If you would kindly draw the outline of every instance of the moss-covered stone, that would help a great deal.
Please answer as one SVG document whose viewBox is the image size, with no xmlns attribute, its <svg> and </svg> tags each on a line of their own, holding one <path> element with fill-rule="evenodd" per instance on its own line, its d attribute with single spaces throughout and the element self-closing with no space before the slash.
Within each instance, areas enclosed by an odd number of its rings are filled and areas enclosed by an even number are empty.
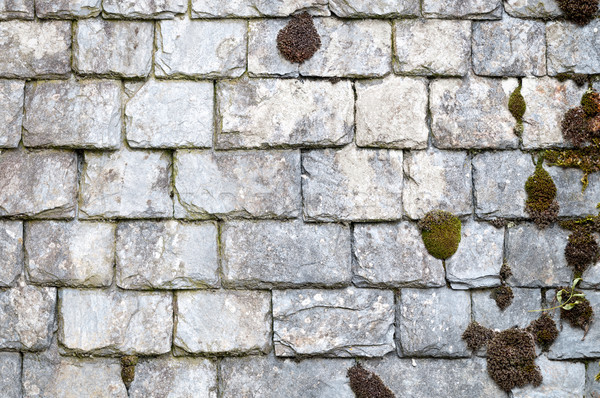
<svg viewBox="0 0 600 398">
<path fill-rule="evenodd" d="M 550 165 L 571 168 L 579 168 L 584 174 L 582 181 L 582 191 L 585 190 L 588 184 L 588 176 L 593 173 L 600 171 L 600 142 L 596 142 L 592 141 L 592 145 L 577 149 L 555 150 L 549 150 L 545 151 L 545 159 Z"/>
<path fill-rule="evenodd" d="M 487 345 L 489 341 L 490 341 L 494 338 L 495 334 L 493 330 L 486 328 L 482 326 L 476 322 L 471 322 L 467 328 L 462 335 L 462 339 L 466 342 L 467 346 L 470 350 L 475 351 L 482 347 Z"/>
<path fill-rule="evenodd" d="M 514 298 L 514 294 L 511 287 L 507 286 L 500 286 L 494 290 L 492 295 L 497 305 L 503 312 L 506 308 L 510 306 Z"/>
<path fill-rule="evenodd" d="M 589 129 L 587 116 L 582 107 L 575 107 L 567 111 L 561 123 L 561 127 L 564 138 L 576 146 L 581 146 L 590 140 L 591 136 Z"/>
<path fill-rule="evenodd" d="M 567 80 L 571 80 L 579 87 L 581 87 L 588 83 L 588 76 L 584 74 L 562 73 L 560 73 L 555 76 L 558 81 L 563 82 Z"/>
<path fill-rule="evenodd" d="M 581 102 L 581 107 L 585 113 L 589 117 L 594 117 L 600 113 L 600 94 L 591 88 L 590 90 L 586 91 L 582 97 Z"/>
<path fill-rule="evenodd" d="M 558 336 L 559 332 L 555 322 L 548 314 L 544 313 L 537 319 L 533 321 L 529 325 L 526 330 L 533 335 L 536 343 L 543 351 L 548 351 L 549 347 L 551 346 Z"/>
<path fill-rule="evenodd" d="M 534 174 L 528 178 L 525 185 L 525 189 L 528 197 L 526 201 L 526 210 L 538 227 L 539 228 L 545 228 L 557 220 L 559 211 L 559 206 L 556 200 L 557 189 L 555 184 L 548 172 L 543 167 L 543 160 L 539 159 Z"/>
<path fill-rule="evenodd" d="M 121 358 L 121 365 L 122 367 L 121 372 L 121 376 L 124 383 L 128 390 L 135 377 L 135 368 L 138 362 L 138 356 L 125 356 Z"/>
<path fill-rule="evenodd" d="M 385 385 L 379 376 L 374 373 L 363 368 L 361 364 L 357 364 L 348 370 L 347 375 L 350 380 L 350 386 L 355 395 L 356 398 L 395 398 L 395 396 L 391 390 Z"/>
<path fill-rule="evenodd" d="M 439 210 L 435 210 L 426 214 L 424 218 L 419 223 L 424 244 L 429 253 L 436 258 L 444 260 L 452 256 L 458 248 L 461 238 L 461 221 L 451 213 Z"/>
<path fill-rule="evenodd" d="M 565 257 L 568 265 L 574 269 L 576 276 L 580 276 L 589 266 L 595 263 L 599 256 L 599 245 L 592 233 L 591 228 L 587 227 L 580 227 L 573 232 L 568 238 L 568 242 L 565 248 Z"/>
<path fill-rule="evenodd" d="M 588 299 L 584 297 L 577 297 L 576 299 L 579 303 L 574 305 L 572 308 L 568 309 L 561 307 L 560 314 L 561 320 L 567 321 L 572 326 L 587 331 L 592 321 L 594 314 L 593 309 Z M 571 287 L 558 288 L 558 290 L 565 290 L 567 297 L 571 295 Z M 582 292 L 575 290 L 574 294 L 582 294 Z"/>
<path fill-rule="evenodd" d="M 512 93 L 509 98 L 509 102 L 508 104 L 509 110 L 514 118 L 520 123 L 522 123 L 524 115 L 526 111 L 526 104 L 524 98 L 521 93 L 521 86 L 519 85 Z"/>
<path fill-rule="evenodd" d="M 598 10 L 598 0 L 557 0 L 558 5 L 565 15 L 567 19 L 580 25 L 584 25 L 590 22 L 594 17 Z"/>
<path fill-rule="evenodd" d="M 301 63 L 311 58 L 314 54 L 321 46 L 321 42 L 320 37 L 315 27 L 311 16 L 307 11 L 298 15 L 294 15 L 289 23 L 278 33 L 277 40 L 277 47 L 285 59 L 293 63 Z"/>
<path fill-rule="evenodd" d="M 503 283 L 507 281 L 512 275 L 512 271 L 510 266 L 506 260 L 504 260 L 499 273 L 501 280 Z"/>
</svg>

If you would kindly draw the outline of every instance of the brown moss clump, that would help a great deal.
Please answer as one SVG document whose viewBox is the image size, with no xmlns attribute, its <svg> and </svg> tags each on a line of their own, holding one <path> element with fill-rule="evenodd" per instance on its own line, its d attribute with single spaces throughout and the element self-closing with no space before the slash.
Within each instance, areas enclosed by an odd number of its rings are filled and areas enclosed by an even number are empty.
<svg viewBox="0 0 600 398">
<path fill-rule="evenodd" d="M 512 271 L 510 266 L 506 260 L 505 260 L 502 265 L 500 271 L 500 277 L 502 282 L 506 282 L 512 275 Z"/>
<path fill-rule="evenodd" d="M 594 90 L 589 90 L 582 96 L 581 103 L 581 107 L 582 109 L 588 117 L 594 117 L 600 113 L 600 94 Z"/>
<path fill-rule="evenodd" d="M 524 115 L 526 111 L 526 104 L 524 98 L 521 93 L 521 86 L 518 86 L 512 93 L 509 98 L 508 106 L 510 111 L 512 115 L 517 121 L 517 122 L 522 123 Z"/>
<path fill-rule="evenodd" d="M 122 379 L 128 390 L 135 377 L 135 367 L 138 362 L 138 356 L 125 356 L 121 358 L 121 367 L 122 365 L 121 373 Z"/>
<path fill-rule="evenodd" d="M 577 86 L 581 87 L 588 83 L 588 76 L 584 74 L 562 73 L 560 73 L 555 76 L 558 81 L 563 82 L 567 80 L 572 80 Z"/>
<path fill-rule="evenodd" d="M 395 396 L 391 390 L 385 385 L 379 376 L 374 373 L 363 368 L 360 364 L 357 364 L 348 370 L 347 375 L 350 380 L 350 386 L 356 397 L 357 398 L 395 398 Z"/>
<path fill-rule="evenodd" d="M 588 120 L 588 129 L 590 134 L 592 138 L 600 138 L 600 114 L 596 116 L 589 119 Z"/>
<path fill-rule="evenodd" d="M 559 331 L 553 319 L 547 314 L 542 314 L 537 320 L 533 321 L 529 325 L 526 330 L 533 335 L 536 343 L 543 351 L 548 351 L 549 347 L 551 346 L 558 336 Z"/>
<path fill-rule="evenodd" d="M 582 181 L 582 190 L 585 190 L 588 184 L 588 175 L 600 171 L 600 143 L 596 143 L 594 144 L 583 148 L 562 150 L 549 150 L 545 152 L 545 159 L 550 165 L 571 168 L 579 168 L 584 174 Z"/>
<path fill-rule="evenodd" d="M 577 275 L 581 275 L 584 271 L 598 259 L 599 253 L 599 245 L 592 233 L 590 228 L 582 227 L 577 229 L 569 236 L 567 244 L 565 248 L 565 257 L 568 265 L 572 267 Z"/>
<path fill-rule="evenodd" d="M 584 297 L 577 297 L 578 304 L 576 304 L 570 309 L 561 308 L 560 313 L 561 320 L 567 320 L 571 326 L 587 331 L 592 321 L 594 313 L 589 301 Z M 559 290 L 565 290 L 568 297 L 571 293 L 571 287 L 559 288 Z M 581 294 L 581 292 L 576 290 L 574 294 Z"/>
<path fill-rule="evenodd" d="M 598 0 L 558 0 L 556 1 L 568 20 L 580 25 L 584 25 L 590 22 L 594 17 L 598 9 Z"/>
<path fill-rule="evenodd" d="M 293 63 L 301 63 L 311 58 L 321 46 L 321 42 L 320 37 L 314 25 L 311 15 L 306 12 L 293 16 L 291 20 L 284 28 L 279 31 L 277 38 L 277 48 L 285 59 Z"/>
<path fill-rule="evenodd" d="M 534 174 L 528 178 L 524 187 L 528 197 L 526 201 L 526 210 L 538 227 L 539 228 L 545 228 L 557 220 L 559 211 L 559 205 L 555 199 L 557 191 L 556 185 L 547 171 L 543 167 L 543 160 L 539 159 Z"/>
<path fill-rule="evenodd" d="M 475 351 L 481 347 L 485 346 L 494 338 L 495 334 L 493 330 L 486 328 L 480 325 L 476 322 L 471 322 L 467 328 L 462 335 L 462 339 L 466 342 L 467 346 L 470 350 Z"/>
<path fill-rule="evenodd" d="M 507 286 L 500 286 L 494 290 L 492 295 L 497 305 L 502 311 L 509 307 L 514 299 L 514 295 L 511 287 Z"/>
<path fill-rule="evenodd" d="M 581 107 L 576 107 L 567 111 L 561 123 L 562 132 L 564 137 L 575 146 L 580 146 L 588 141 L 591 137 L 588 124 L 587 115 Z"/>
<path fill-rule="evenodd" d="M 507 226 L 508 222 L 506 219 L 500 218 L 495 218 L 497 219 L 490 220 L 489 223 L 496 228 L 499 229 L 503 228 Z"/>
<path fill-rule="evenodd" d="M 458 248 L 461 238 L 461 221 L 451 213 L 439 210 L 435 210 L 426 214 L 424 218 L 418 222 L 422 234 L 422 238 L 426 248 L 430 254 L 436 258 L 444 260 L 452 256 Z"/>
</svg>

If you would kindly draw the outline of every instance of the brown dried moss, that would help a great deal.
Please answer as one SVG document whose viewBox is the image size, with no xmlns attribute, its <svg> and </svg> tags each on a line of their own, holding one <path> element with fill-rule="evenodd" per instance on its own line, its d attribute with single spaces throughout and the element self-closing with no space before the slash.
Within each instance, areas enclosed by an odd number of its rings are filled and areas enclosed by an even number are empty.
<svg viewBox="0 0 600 398">
<path fill-rule="evenodd" d="M 461 238 L 461 221 L 451 213 L 439 210 L 435 210 L 426 214 L 423 219 L 419 221 L 419 226 L 422 234 L 422 238 L 426 248 L 430 254 L 436 258 L 444 260 L 452 256 L 458 248 Z"/>
<path fill-rule="evenodd" d="M 510 266 L 506 260 L 504 260 L 500 270 L 500 277 L 502 282 L 506 282 L 512 275 L 512 271 Z"/>
<path fill-rule="evenodd" d="M 500 286 L 494 290 L 492 295 L 497 305 L 502 311 L 509 307 L 514 299 L 514 295 L 511 287 L 507 286 Z"/>
<path fill-rule="evenodd" d="M 356 398 L 395 398 L 395 396 L 391 390 L 385 385 L 379 376 L 374 373 L 363 368 L 361 364 L 357 364 L 348 370 L 347 375 L 350 380 L 350 386 L 355 395 Z"/>
<path fill-rule="evenodd" d="M 471 322 L 467 328 L 462 335 L 462 339 L 466 342 L 467 346 L 470 350 L 475 351 L 481 347 L 485 346 L 494 338 L 495 334 L 493 330 L 486 328 L 482 326 L 476 322 Z"/>
<path fill-rule="evenodd" d="M 539 318 L 533 321 L 529 325 L 526 330 L 533 335 L 536 343 L 543 351 L 548 351 L 549 347 L 551 346 L 558 336 L 559 331 L 553 319 L 547 314 L 542 314 Z"/>
<path fill-rule="evenodd" d="M 594 17 L 598 10 L 598 0 L 558 0 L 556 1 L 568 20 L 580 25 L 584 25 L 590 22 Z"/>
<path fill-rule="evenodd" d="M 525 189 L 528 197 L 526 201 L 526 210 L 538 227 L 539 228 L 545 228 L 557 220 L 559 211 L 559 206 L 556 200 L 557 189 L 555 184 L 548 172 L 543 167 L 543 157 L 538 162 L 534 174 L 528 178 L 525 185 Z"/>
<path fill-rule="evenodd" d="M 277 48 L 285 59 L 293 63 L 301 63 L 311 58 L 321 46 L 321 42 L 320 37 L 314 25 L 311 15 L 305 12 L 298 15 L 292 16 L 291 20 L 284 28 L 279 31 L 277 38 Z"/>
<path fill-rule="evenodd" d="M 568 265 L 574 269 L 576 275 L 579 276 L 591 265 L 597 261 L 600 252 L 598 243 L 591 232 L 591 228 L 581 227 L 573 232 L 568 238 L 568 242 L 565 248 L 565 257 Z"/>
<path fill-rule="evenodd" d="M 561 307 L 560 314 L 561 320 L 567 320 L 571 326 L 587 331 L 593 319 L 594 313 L 589 301 L 584 297 L 577 297 L 578 304 L 576 304 L 569 310 Z M 558 288 L 558 290 L 565 290 L 568 297 L 571 293 L 571 287 Z M 574 294 L 581 294 L 581 292 L 576 290 Z"/>
<path fill-rule="evenodd" d="M 584 74 L 562 73 L 560 73 L 555 76 L 558 81 L 563 82 L 567 80 L 571 80 L 579 87 L 581 87 L 588 83 L 588 76 Z"/>
<path fill-rule="evenodd" d="M 561 123 L 562 132 L 564 137 L 575 146 L 580 146 L 589 141 L 591 137 L 588 124 L 587 115 L 581 107 L 577 107 L 568 110 L 565 115 Z"/>
</svg>

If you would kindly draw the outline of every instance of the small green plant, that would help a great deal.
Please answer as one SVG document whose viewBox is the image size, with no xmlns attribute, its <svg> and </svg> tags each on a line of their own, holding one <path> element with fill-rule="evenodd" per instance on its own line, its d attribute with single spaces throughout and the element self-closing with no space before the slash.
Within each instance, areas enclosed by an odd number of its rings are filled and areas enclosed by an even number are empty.
<svg viewBox="0 0 600 398">
<path fill-rule="evenodd" d="M 528 312 L 542 312 L 549 311 L 560 308 L 566 311 L 572 310 L 575 306 L 582 303 L 582 299 L 585 299 L 585 294 L 579 293 L 575 290 L 576 285 L 583 279 L 577 277 L 573 282 L 571 289 L 563 288 L 557 291 L 556 295 L 556 299 L 559 305 L 550 308 L 544 309 L 531 310 Z M 565 295 L 569 296 L 563 301 Z"/>
</svg>

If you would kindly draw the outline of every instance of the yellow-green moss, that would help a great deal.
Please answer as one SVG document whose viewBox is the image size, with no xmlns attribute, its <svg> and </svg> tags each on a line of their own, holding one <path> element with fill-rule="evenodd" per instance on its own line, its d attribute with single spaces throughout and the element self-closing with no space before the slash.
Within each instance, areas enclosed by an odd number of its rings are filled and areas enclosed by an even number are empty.
<svg viewBox="0 0 600 398">
<path fill-rule="evenodd" d="M 555 199 L 557 193 L 557 189 L 555 184 L 548 172 L 543 167 L 543 158 L 539 159 L 534 174 L 527 179 L 525 186 L 525 190 L 527 194 L 526 206 L 526 210 L 536 224 L 540 228 L 545 228 L 558 219 L 559 206 Z"/>
<path fill-rule="evenodd" d="M 592 89 L 586 91 L 582 97 L 581 102 L 581 106 L 583 110 L 588 117 L 593 117 L 600 113 L 600 94 L 594 90 Z"/>
<path fill-rule="evenodd" d="M 418 223 L 421 230 L 422 238 L 426 248 L 430 254 L 436 258 L 444 260 L 452 256 L 458 248 L 461 238 L 461 221 L 451 213 L 439 210 L 435 210 L 426 214 L 424 218 Z"/>
<path fill-rule="evenodd" d="M 544 155 L 546 160 L 550 165 L 571 168 L 579 168 L 584 174 L 584 175 L 581 181 L 583 185 L 582 190 L 583 191 L 587 188 L 588 182 L 588 176 L 593 173 L 600 171 L 600 140 L 593 138 L 592 145 L 585 147 L 576 149 L 556 150 L 547 150 Z"/>
<path fill-rule="evenodd" d="M 121 358 L 121 367 L 122 365 L 121 373 L 122 379 L 128 390 L 135 377 L 135 368 L 138 362 L 138 357 L 131 355 L 129 356 L 125 356 Z"/>
<path fill-rule="evenodd" d="M 519 85 L 512 93 L 509 98 L 508 107 L 510 112 L 517 122 L 517 125 L 514 130 L 516 135 L 521 136 L 523 131 L 523 117 L 526 111 L 526 104 L 524 98 L 521 93 L 521 85 Z"/>
</svg>

